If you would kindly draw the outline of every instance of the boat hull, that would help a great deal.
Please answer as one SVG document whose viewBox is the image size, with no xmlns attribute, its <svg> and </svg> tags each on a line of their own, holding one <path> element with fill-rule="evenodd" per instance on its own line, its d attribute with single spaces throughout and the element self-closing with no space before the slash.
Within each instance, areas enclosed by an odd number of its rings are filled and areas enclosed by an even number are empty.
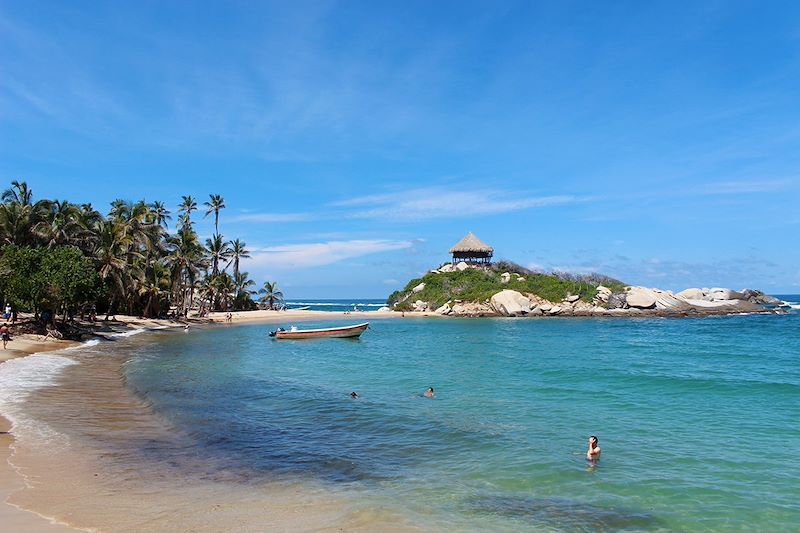
<svg viewBox="0 0 800 533">
<path fill-rule="evenodd" d="M 332 328 L 309 330 L 299 330 L 275 331 L 274 339 L 300 339 L 323 338 L 358 338 L 368 327 L 369 323 L 364 323 L 356 325 L 338 328 Z"/>
</svg>

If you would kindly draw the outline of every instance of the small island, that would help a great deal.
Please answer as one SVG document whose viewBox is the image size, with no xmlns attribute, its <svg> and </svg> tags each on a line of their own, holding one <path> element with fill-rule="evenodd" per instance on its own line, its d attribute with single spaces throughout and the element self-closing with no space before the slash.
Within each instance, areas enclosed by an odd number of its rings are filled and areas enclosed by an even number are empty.
<svg viewBox="0 0 800 533">
<path fill-rule="evenodd" d="M 494 249 L 470 233 L 450 249 L 452 260 L 407 283 L 404 289 L 392 293 L 386 301 L 392 310 L 404 312 L 433 312 L 439 315 L 454 316 L 498 316 L 521 317 L 566 316 L 649 316 L 680 317 L 750 313 L 782 313 L 781 301 L 754 289 L 733 290 L 728 288 L 689 288 L 679 292 L 631 285 L 610 277 L 598 274 L 545 273 L 531 270 L 509 261 L 492 262 Z"/>
</svg>

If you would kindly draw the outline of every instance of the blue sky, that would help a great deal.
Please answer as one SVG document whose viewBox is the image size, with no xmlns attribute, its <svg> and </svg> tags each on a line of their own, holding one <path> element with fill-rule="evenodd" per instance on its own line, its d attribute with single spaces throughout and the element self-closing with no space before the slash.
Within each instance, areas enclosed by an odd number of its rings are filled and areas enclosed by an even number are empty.
<svg viewBox="0 0 800 533">
<path fill-rule="evenodd" d="M 204 201 L 210 193 L 222 194 L 228 207 L 221 213 L 221 233 L 245 240 L 255 256 L 244 266 L 258 282 L 276 279 L 289 297 L 382 297 L 447 258 L 447 249 L 469 230 L 496 248 L 496 256 L 536 268 L 602 272 L 630 283 L 678 290 L 692 286 L 757 287 L 776 293 L 800 293 L 800 4 L 793 2 L 508 2 L 22 2 L 0 1 L 0 179 L 28 181 L 36 196 L 91 202 L 103 211 L 114 198 L 161 200 L 174 207 L 186 193 Z M 214 231 L 208 218 L 197 227 L 206 237 Z"/>
</svg>

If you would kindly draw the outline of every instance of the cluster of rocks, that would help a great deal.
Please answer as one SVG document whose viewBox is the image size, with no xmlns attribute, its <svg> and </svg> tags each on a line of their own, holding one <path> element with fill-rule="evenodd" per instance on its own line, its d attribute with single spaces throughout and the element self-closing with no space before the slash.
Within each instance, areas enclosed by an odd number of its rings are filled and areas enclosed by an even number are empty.
<svg viewBox="0 0 800 533">
<path fill-rule="evenodd" d="M 763 312 L 766 306 L 777 305 L 780 301 L 755 290 L 735 291 L 721 288 L 705 289 L 689 289 L 677 293 L 654 288 L 627 286 L 624 292 L 615 293 L 607 287 L 599 286 L 591 302 L 585 302 L 577 295 L 569 295 L 559 302 L 552 302 L 534 294 L 524 294 L 517 291 L 506 289 L 500 291 L 484 302 L 463 302 L 459 300 L 447 302 L 433 311 L 425 301 L 417 300 L 413 305 L 414 311 L 431 311 L 441 315 L 470 316 L 505 316 L 509 317 L 532 316 L 621 316 L 636 315 L 679 316 Z"/>
</svg>

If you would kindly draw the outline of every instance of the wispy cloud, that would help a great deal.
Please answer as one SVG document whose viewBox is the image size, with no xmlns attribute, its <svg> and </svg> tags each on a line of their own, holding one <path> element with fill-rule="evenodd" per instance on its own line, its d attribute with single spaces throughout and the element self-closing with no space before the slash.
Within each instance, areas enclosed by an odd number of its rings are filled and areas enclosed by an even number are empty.
<svg viewBox="0 0 800 533">
<path fill-rule="evenodd" d="M 235 216 L 229 219 L 229 222 L 287 222 L 308 221 L 313 219 L 312 215 L 308 213 L 247 213 Z"/>
<path fill-rule="evenodd" d="M 800 178 L 795 178 L 791 179 L 755 180 L 730 181 L 714 182 L 702 185 L 693 189 L 694 193 L 714 195 L 733 194 L 745 194 L 774 192 L 794 188 L 800 186 Z"/>
<path fill-rule="evenodd" d="M 436 187 L 430 187 L 392 193 L 361 196 L 337 202 L 331 205 L 342 207 L 355 207 L 360 208 L 349 213 L 349 218 L 360 218 L 402 221 L 453 218 L 502 213 L 543 207 L 587 202 L 594 199 L 590 197 L 570 195 L 526 196 L 508 191 L 492 189 L 454 190 Z"/>
<path fill-rule="evenodd" d="M 405 240 L 393 240 L 373 239 L 367 240 L 332 241 L 315 243 L 282 245 L 265 248 L 256 251 L 250 259 L 246 260 L 247 267 L 266 267 L 279 269 L 294 268 L 311 268 L 327 265 L 349 259 L 382 252 L 402 250 L 413 247 L 413 242 Z"/>
</svg>

